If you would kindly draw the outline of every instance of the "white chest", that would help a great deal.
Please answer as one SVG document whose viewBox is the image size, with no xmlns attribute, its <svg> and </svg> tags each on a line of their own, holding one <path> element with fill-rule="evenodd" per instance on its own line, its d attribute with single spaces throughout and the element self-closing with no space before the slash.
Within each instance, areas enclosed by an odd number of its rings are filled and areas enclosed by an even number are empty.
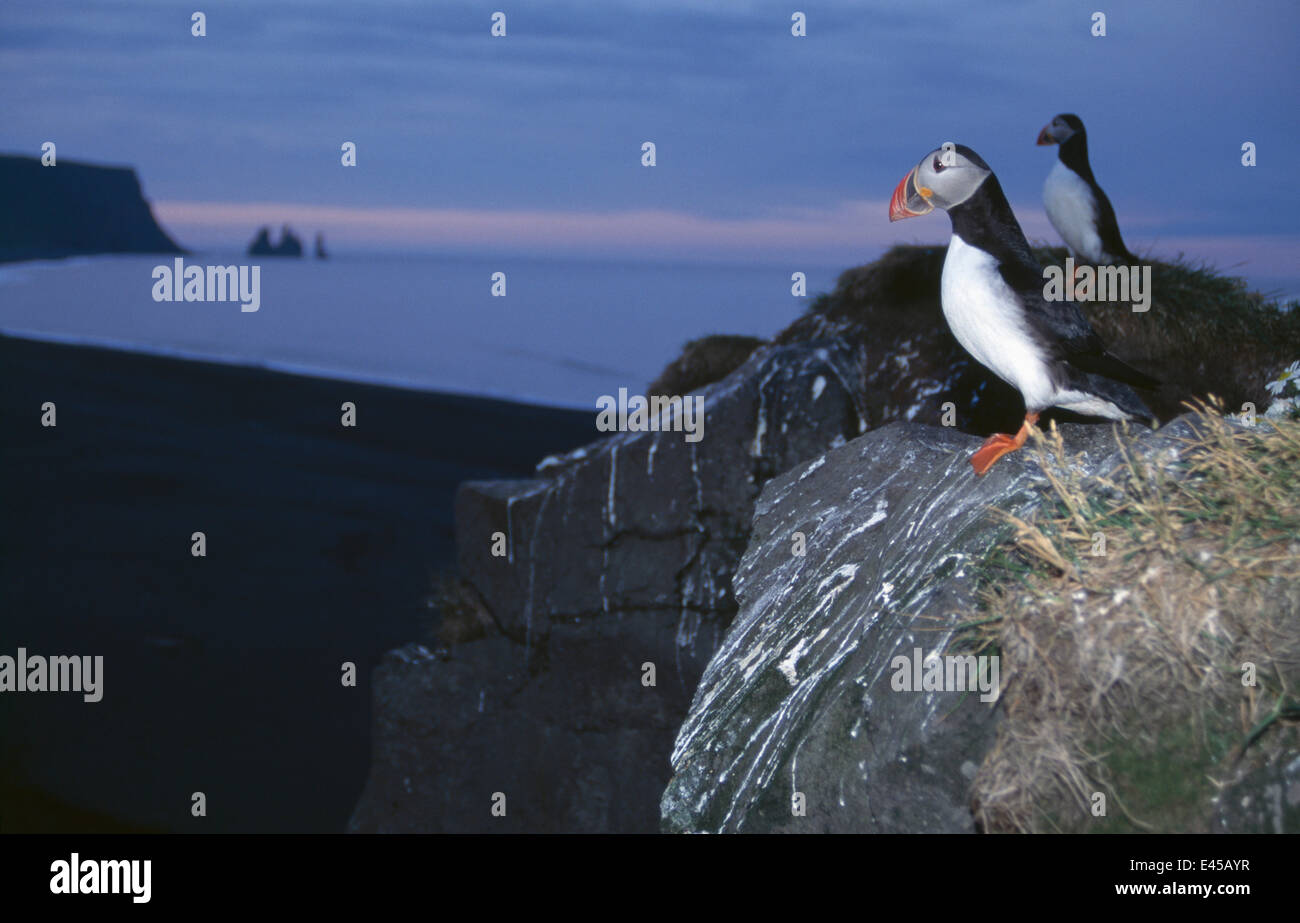
<svg viewBox="0 0 1300 923">
<path fill-rule="evenodd" d="M 1051 405 L 1056 390 L 1051 381 L 1044 352 L 1027 327 L 1015 294 L 1000 276 L 995 259 L 988 253 L 970 245 L 954 234 L 950 242 L 942 273 L 941 298 L 944 315 L 956 339 L 977 361 L 1021 392 L 1030 410 L 1041 410 Z"/>
<path fill-rule="evenodd" d="M 1045 182 L 1043 192 L 1045 209 L 1050 221 L 1075 257 L 1098 265 L 1104 261 L 1101 242 L 1096 230 L 1096 207 L 1091 188 L 1081 177 L 1057 159 Z"/>
</svg>

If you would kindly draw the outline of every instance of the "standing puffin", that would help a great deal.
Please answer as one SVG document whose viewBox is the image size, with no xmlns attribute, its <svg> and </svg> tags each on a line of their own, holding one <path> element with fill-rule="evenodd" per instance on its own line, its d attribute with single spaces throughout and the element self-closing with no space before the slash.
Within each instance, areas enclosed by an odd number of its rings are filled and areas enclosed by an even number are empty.
<svg viewBox="0 0 1300 923">
<path fill-rule="evenodd" d="M 1043 274 L 993 172 L 975 152 L 965 146 L 947 144 L 929 154 L 900 181 L 890 201 L 890 221 L 929 214 L 936 207 L 947 210 L 953 230 L 942 271 L 941 300 L 946 321 L 957 340 L 977 361 L 1022 393 L 1026 408 L 1025 422 L 1014 436 L 996 433 L 969 459 L 977 475 L 984 474 L 1000 456 L 1021 448 L 1041 412 L 1051 407 L 1111 419 L 1152 418 L 1151 412 L 1127 384 L 1152 388 L 1157 382 L 1111 355 L 1073 301 L 1045 301 Z"/>
<path fill-rule="evenodd" d="M 1128 250 L 1121 237 L 1114 210 L 1107 196 L 1096 182 L 1088 160 L 1086 131 L 1081 120 L 1075 114 L 1060 114 L 1042 128 L 1037 139 L 1037 145 L 1059 144 L 1059 156 L 1045 182 L 1043 192 L 1045 208 L 1050 221 L 1064 241 L 1074 260 L 1094 265 L 1134 264 L 1139 261 Z"/>
</svg>

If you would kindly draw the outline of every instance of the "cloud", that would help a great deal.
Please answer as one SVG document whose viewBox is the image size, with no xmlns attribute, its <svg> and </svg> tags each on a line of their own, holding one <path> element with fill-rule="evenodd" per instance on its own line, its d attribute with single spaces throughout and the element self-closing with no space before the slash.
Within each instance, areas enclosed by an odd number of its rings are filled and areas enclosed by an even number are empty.
<svg viewBox="0 0 1300 923">
<path fill-rule="evenodd" d="M 820 241 L 823 263 L 847 262 L 894 239 L 946 238 L 940 219 L 890 228 L 877 213 L 855 213 L 848 198 L 879 202 L 921 153 L 947 139 L 970 144 L 994 166 L 1031 239 L 1056 240 L 1042 219 L 1041 186 L 1055 153 L 1032 144 L 1039 126 L 1058 111 L 1078 111 L 1089 125 L 1093 165 L 1131 242 L 1252 238 L 1290 233 L 1300 197 L 1286 166 L 1300 136 L 1296 121 L 1278 116 L 1294 108 L 1292 39 L 1300 10 L 1293 0 L 1264 0 L 1243 17 L 1205 0 L 1172 0 L 1110 11 L 1106 38 L 1090 36 L 1090 10 L 1070 0 L 954 4 L 937 0 L 820 3 L 808 9 L 808 38 L 789 36 L 790 4 L 752 0 L 553 0 L 507 9 L 511 34 L 501 41 L 487 35 L 492 3 L 377 0 L 373 3 L 230 0 L 209 11 L 209 37 L 191 38 L 187 10 L 161 1 L 99 5 L 50 0 L 40 4 L 0 3 L 0 80 L 10 89 L 0 139 L 29 153 L 54 138 L 64 157 L 135 164 L 150 196 L 175 202 L 326 202 L 355 209 L 330 235 L 386 246 L 385 229 L 364 215 L 405 215 L 426 246 L 452 246 L 440 227 L 495 228 L 511 240 L 533 241 L 543 227 L 598 248 L 691 255 L 695 246 L 714 252 L 808 253 Z M 177 230 L 196 241 L 220 241 L 207 218 Z M 337 155 L 343 139 L 359 143 L 359 168 L 343 171 Z M 1259 168 L 1241 168 L 1238 149 L 1245 138 L 1259 143 Z M 611 231 L 618 243 L 570 226 L 566 214 Z M 658 144 L 659 166 L 640 168 L 640 143 Z M 226 242 L 251 234 L 252 223 L 227 227 Z M 484 230 L 474 246 L 494 246 Z"/>
<path fill-rule="evenodd" d="M 216 246 L 251 240 L 257 226 L 288 224 L 303 234 L 323 231 L 335 249 L 547 254 L 551 255 L 783 263 L 802 261 L 819 266 L 848 266 L 864 261 L 897 243 L 945 244 L 951 231 L 944 216 L 892 224 L 887 220 L 888 200 L 846 200 L 830 208 L 794 207 L 771 209 L 758 217 L 718 217 L 665 209 L 585 210 L 354 207 L 273 202 L 237 203 L 190 201 L 158 201 L 153 210 L 166 227 L 192 246 Z M 1138 254 L 1169 258 L 1179 255 L 1225 268 L 1242 267 L 1265 277 L 1293 274 L 1300 236 L 1293 234 L 1239 236 L 1216 235 L 1131 237 Z M 1013 205 L 1027 237 L 1034 243 L 1060 244 L 1038 203 Z M 1133 226 L 1160 224 L 1161 216 L 1138 216 Z"/>
</svg>

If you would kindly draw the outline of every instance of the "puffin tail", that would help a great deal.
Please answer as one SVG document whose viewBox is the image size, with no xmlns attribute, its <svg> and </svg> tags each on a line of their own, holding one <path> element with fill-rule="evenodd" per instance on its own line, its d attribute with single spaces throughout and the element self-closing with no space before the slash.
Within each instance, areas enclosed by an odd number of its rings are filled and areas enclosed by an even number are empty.
<svg viewBox="0 0 1300 923">
<path fill-rule="evenodd" d="M 1072 356 L 1069 361 L 1073 365 L 1083 371 L 1103 376 L 1110 379 L 1148 390 L 1158 389 L 1161 384 L 1159 380 L 1132 367 L 1108 352 L 1102 352 L 1085 356 Z"/>
<path fill-rule="evenodd" d="M 1072 369 L 1069 375 L 1069 383 L 1072 388 L 1108 401 L 1128 417 L 1145 421 L 1153 420 L 1155 415 L 1129 384 L 1123 382 L 1114 375 Z"/>
</svg>

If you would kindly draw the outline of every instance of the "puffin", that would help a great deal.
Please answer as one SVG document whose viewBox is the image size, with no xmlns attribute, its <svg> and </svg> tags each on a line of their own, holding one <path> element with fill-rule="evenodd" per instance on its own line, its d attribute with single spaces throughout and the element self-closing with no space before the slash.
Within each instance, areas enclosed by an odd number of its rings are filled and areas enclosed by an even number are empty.
<svg viewBox="0 0 1300 923">
<path fill-rule="evenodd" d="M 941 273 L 941 299 L 944 316 L 957 341 L 977 361 L 1019 391 L 1025 401 L 1025 419 L 1017 434 L 992 434 L 969 459 L 976 475 L 984 475 L 999 458 L 1022 447 L 1040 414 L 1052 406 L 1085 415 L 1117 420 L 1152 419 L 1153 415 L 1131 387 L 1154 388 L 1159 382 L 1112 356 L 1074 301 L 1047 301 L 1044 296 L 1044 275 L 993 171 L 979 155 L 964 145 L 946 144 L 928 154 L 902 178 L 890 198 L 890 222 L 925 215 L 937 208 L 947 211 L 953 231 Z"/>
<path fill-rule="evenodd" d="M 1041 146 L 1059 144 L 1058 158 L 1045 182 L 1043 190 L 1044 205 L 1050 221 L 1066 244 L 1070 254 L 1077 262 L 1098 265 L 1136 264 L 1138 260 L 1127 248 L 1122 239 L 1112 204 L 1095 179 L 1088 160 L 1086 131 L 1082 121 L 1076 114 L 1059 114 L 1040 130 L 1036 143 Z"/>
</svg>

